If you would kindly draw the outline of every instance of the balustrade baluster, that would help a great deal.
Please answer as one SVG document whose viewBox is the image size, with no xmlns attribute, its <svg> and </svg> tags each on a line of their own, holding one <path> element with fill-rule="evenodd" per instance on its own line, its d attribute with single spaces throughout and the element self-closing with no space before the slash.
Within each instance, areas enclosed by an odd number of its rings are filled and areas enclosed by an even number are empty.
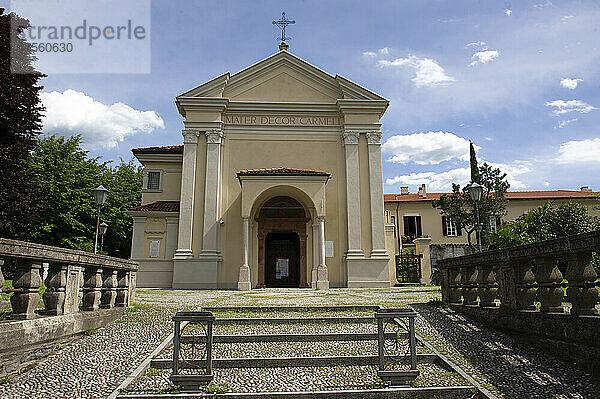
<svg viewBox="0 0 600 399">
<path fill-rule="evenodd" d="M 0 259 L 0 291 L 4 285 L 5 281 L 2 271 L 2 267 L 4 264 L 4 260 L 2 259 Z"/>
<path fill-rule="evenodd" d="M 476 266 L 473 265 L 462 268 L 462 285 L 463 305 L 468 306 L 477 306 L 477 278 L 478 272 Z"/>
<path fill-rule="evenodd" d="M 31 319 L 35 317 L 35 310 L 40 301 L 39 289 L 42 282 L 40 271 L 43 264 L 39 261 L 18 259 L 17 264 L 17 268 L 16 277 L 13 281 L 13 287 L 18 290 L 10 298 L 10 300 L 13 312 L 10 318 L 17 319 Z"/>
<path fill-rule="evenodd" d="M 536 310 L 536 307 L 534 303 L 536 295 L 536 291 L 532 284 L 535 282 L 535 276 L 532 269 L 531 260 L 523 260 L 518 262 L 515 268 L 516 294 L 516 299 L 517 309 L 522 310 Z"/>
<path fill-rule="evenodd" d="M 564 296 L 563 288 L 557 284 L 561 283 L 563 279 L 563 275 L 558 268 L 557 258 L 551 257 L 540 257 L 535 259 L 536 269 L 535 277 L 538 283 L 538 297 L 541 304 L 540 311 L 545 312 L 563 313 L 562 300 Z"/>
<path fill-rule="evenodd" d="M 114 307 L 115 301 L 117 294 L 117 270 L 109 269 L 104 269 L 102 274 L 103 280 L 101 291 L 102 292 L 101 299 L 100 308 L 107 309 Z"/>
<path fill-rule="evenodd" d="M 48 274 L 45 281 L 46 289 L 43 295 L 43 299 L 45 307 L 44 314 L 49 315 L 60 315 L 64 313 L 64 308 L 66 292 L 67 272 L 68 265 L 66 264 L 51 262 L 48 268 Z"/>
<path fill-rule="evenodd" d="M 590 284 L 596 281 L 597 274 L 591 262 L 591 252 L 580 252 L 575 254 L 571 254 L 567 256 L 567 261 L 568 265 L 566 273 L 566 277 L 568 281 L 567 296 L 572 305 L 571 314 L 576 315 L 594 315 L 599 296 L 598 289 Z"/>
<path fill-rule="evenodd" d="M 449 304 L 459 305 L 462 303 L 461 280 L 462 279 L 460 269 L 450 269 L 449 272 L 450 279 L 449 280 Z"/>
<path fill-rule="evenodd" d="M 479 303 L 480 307 L 496 307 L 495 300 L 497 296 L 498 288 L 497 289 L 495 274 L 493 270 L 493 266 L 488 264 L 481 264 L 478 268 L 478 272 L 477 276 L 478 280 L 478 294 L 480 299 Z"/>
<path fill-rule="evenodd" d="M 117 274 L 117 294 L 115 302 L 115 307 L 126 307 L 128 304 L 128 272 L 121 270 Z"/>
<path fill-rule="evenodd" d="M 83 302 L 83 310 L 88 311 L 98 310 L 101 298 L 102 276 L 102 268 L 95 266 L 86 266 L 84 272 Z"/>
</svg>

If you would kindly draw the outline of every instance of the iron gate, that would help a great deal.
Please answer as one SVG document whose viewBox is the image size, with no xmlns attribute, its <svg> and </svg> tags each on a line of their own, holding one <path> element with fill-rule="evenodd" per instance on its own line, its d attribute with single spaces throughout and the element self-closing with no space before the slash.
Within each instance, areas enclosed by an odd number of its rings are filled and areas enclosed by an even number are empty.
<svg viewBox="0 0 600 399">
<path fill-rule="evenodd" d="M 419 283 L 421 278 L 421 262 L 422 254 L 416 254 L 408 252 L 402 252 L 396 256 L 396 275 L 398 283 Z"/>
</svg>

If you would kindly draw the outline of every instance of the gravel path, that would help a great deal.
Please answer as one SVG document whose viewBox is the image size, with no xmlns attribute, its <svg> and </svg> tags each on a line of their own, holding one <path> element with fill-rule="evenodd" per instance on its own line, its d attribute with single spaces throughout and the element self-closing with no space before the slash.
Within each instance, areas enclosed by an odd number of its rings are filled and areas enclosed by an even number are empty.
<svg viewBox="0 0 600 399">
<path fill-rule="evenodd" d="M 74 341 L 40 362 L 31 370 L 19 376 L 13 377 L 10 382 L 0 385 L 0 398 L 6 399 L 13 398 L 33 399 L 62 398 L 103 398 L 109 395 L 118 385 L 173 329 L 170 319 L 175 311 L 171 309 L 164 309 L 147 306 L 129 308 L 124 316 L 108 326 Z"/>
<path fill-rule="evenodd" d="M 483 374 L 498 388 L 505 393 L 507 398 L 600 398 L 600 384 L 594 382 L 589 375 L 547 355 L 543 352 L 520 343 L 509 336 L 466 319 L 461 315 L 449 309 L 441 309 L 429 306 L 419 306 L 415 308 L 429 325 L 439 333 L 447 343 L 460 352 L 460 357 L 467 360 L 472 365 L 473 373 Z"/>
</svg>

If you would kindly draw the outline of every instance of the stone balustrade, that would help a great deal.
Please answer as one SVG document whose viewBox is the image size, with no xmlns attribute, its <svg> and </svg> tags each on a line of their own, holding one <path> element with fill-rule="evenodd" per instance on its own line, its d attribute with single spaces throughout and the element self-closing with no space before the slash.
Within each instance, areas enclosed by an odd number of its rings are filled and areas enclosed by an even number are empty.
<svg viewBox="0 0 600 399">
<path fill-rule="evenodd" d="M 10 299 L 12 310 L 11 319 L 31 319 L 36 317 L 35 311 L 43 299 L 44 309 L 37 311 L 41 314 L 54 316 L 75 313 L 81 309 L 88 311 L 127 306 L 133 299 L 135 289 L 136 273 L 138 266 L 136 262 L 102 255 L 97 255 L 82 251 L 73 250 L 26 242 L 0 238 L 0 287 L 5 283 L 1 267 L 8 258 L 16 261 L 17 271 L 13 281 L 13 289 L 4 292 L 12 292 Z M 46 289 L 41 300 L 39 290 L 42 284 L 43 266 L 47 263 L 47 276 L 45 280 Z"/>
<path fill-rule="evenodd" d="M 599 300 L 597 274 L 591 262 L 593 252 L 600 252 L 600 231 L 587 233 L 558 238 L 510 248 L 482 252 L 470 255 L 439 260 L 438 264 L 442 274 L 442 300 L 448 304 L 469 307 L 492 308 L 497 307 L 496 298 L 500 303 L 500 309 L 507 309 L 533 312 L 538 311 L 537 300 L 540 313 L 566 313 L 562 302 L 571 302 L 571 315 L 597 315 L 595 307 Z"/>
</svg>

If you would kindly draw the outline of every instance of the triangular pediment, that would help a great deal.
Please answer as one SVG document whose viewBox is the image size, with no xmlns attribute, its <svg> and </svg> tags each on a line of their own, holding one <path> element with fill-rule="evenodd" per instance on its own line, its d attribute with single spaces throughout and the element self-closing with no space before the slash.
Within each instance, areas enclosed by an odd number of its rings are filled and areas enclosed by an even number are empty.
<svg viewBox="0 0 600 399">
<path fill-rule="evenodd" d="M 286 51 L 282 51 L 233 75 L 226 73 L 177 97 L 179 98 L 217 97 L 226 98 L 232 101 L 292 102 L 335 102 L 340 99 L 367 100 L 385 100 L 384 98 L 338 75 L 333 76 L 292 54 Z"/>
</svg>

